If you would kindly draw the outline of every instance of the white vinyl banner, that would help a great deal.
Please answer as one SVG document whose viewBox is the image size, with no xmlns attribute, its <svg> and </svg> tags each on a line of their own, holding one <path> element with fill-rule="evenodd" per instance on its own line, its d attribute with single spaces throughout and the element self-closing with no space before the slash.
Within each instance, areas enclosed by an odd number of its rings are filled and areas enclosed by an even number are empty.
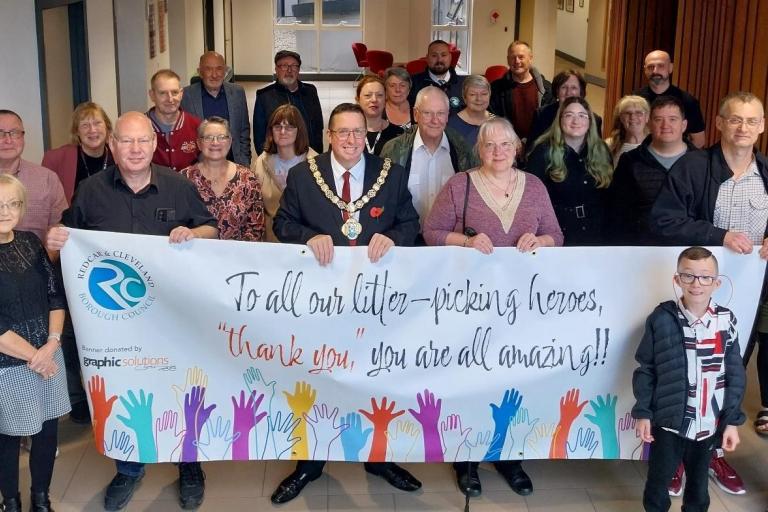
<svg viewBox="0 0 768 512">
<path fill-rule="evenodd" d="M 497 248 L 491 256 L 463 248 L 393 248 L 378 264 L 369 263 L 365 248 L 335 248 L 332 265 L 320 267 L 306 246 L 202 240 L 171 246 L 166 238 L 73 230 L 62 254 L 66 290 L 91 407 L 97 448 L 111 458 L 145 462 L 265 459 L 301 459 L 423 462 L 547 458 L 643 459 L 648 451 L 636 436 L 629 412 L 634 403 L 631 385 L 635 350 L 648 315 L 658 303 L 675 298 L 673 280 L 679 248 L 553 248 L 526 255 L 512 248 Z M 766 263 L 755 253 L 744 257 L 716 247 L 723 282 L 714 298 L 737 314 L 743 350 L 754 318 Z"/>
</svg>

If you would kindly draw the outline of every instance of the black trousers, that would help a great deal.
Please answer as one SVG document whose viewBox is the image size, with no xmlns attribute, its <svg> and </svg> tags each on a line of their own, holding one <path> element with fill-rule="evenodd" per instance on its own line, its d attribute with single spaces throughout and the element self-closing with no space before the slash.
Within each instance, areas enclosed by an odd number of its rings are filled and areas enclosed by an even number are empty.
<svg viewBox="0 0 768 512">
<path fill-rule="evenodd" d="M 319 476 L 322 472 L 327 461 L 309 460 L 302 460 L 297 462 L 296 471 Z M 383 462 L 373 463 L 365 462 L 364 466 L 374 472 L 378 472 L 377 467 L 379 468 L 394 463 L 388 462 Z"/>
<path fill-rule="evenodd" d="M 686 479 L 681 512 L 707 512 L 710 502 L 708 491 L 708 468 L 714 451 L 721 441 L 719 434 L 700 441 L 690 440 L 658 427 L 654 426 L 651 431 L 655 441 L 651 443 L 648 467 L 648 474 L 643 495 L 643 505 L 646 512 L 665 512 L 669 510 L 671 502 L 668 492 L 668 486 L 681 460 L 685 470 Z"/>
<path fill-rule="evenodd" d="M 504 460 L 502 461 L 494 461 L 493 464 L 497 471 L 504 472 L 522 470 L 521 463 L 523 461 L 517 460 Z M 461 471 L 466 469 L 468 465 L 476 470 L 479 465 L 479 462 L 468 462 L 454 462 L 453 465 L 454 469 Z"/>
<path fill-rule="evenodd" d="M 32 493 L 48 492 L 53 472 L 57 442 L 58 419 L 53 419 L 44 422 L 41 431 L 31 437 L 32 442 L 30 456 L 31 489 Z M 19 492 L 19 462 L 21 437 L 0 434 L 0 492 L 5 499 L 15 497 Z"/>
<path fill-rule="evenodd" d="M 760 388 L 761 406 L 764 408 L 768 408 L 768 333 L 761 333 L 757 332 L 758 340 L 757 357 L 756 366 Z"/>
</svg>

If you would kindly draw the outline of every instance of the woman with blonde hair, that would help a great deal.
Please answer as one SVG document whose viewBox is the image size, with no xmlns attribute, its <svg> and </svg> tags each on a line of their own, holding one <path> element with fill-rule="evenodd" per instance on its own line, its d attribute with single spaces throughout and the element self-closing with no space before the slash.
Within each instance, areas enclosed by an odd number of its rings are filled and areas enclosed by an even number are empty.
<svg viewBox="0 0 768 512">
<path fill-rule="evenodd" d="M 612 180 L 613 168 L 611 155 L 607 146 L 598 133 L 593 113 L 588 103 L 582 97 L 569 97 L 562 102 L 557 115 L 557 120 L 536 142 L 527 162 L 527 171 L 539 177 L 546 186 L 565 239 L 565 245 L 577 246 L 584 245 L 601 245 L 603 241 L 603 231 L 606 191 Z"/>
<path fill-rule="evenodd" d="M 62 146 L 48 151 L 43 155 L 42 166 L 52 170 L 58 175 L 63 185 L 67 201 L 71 202 L 74 192 L 81 181 L 113 164 L 113 159 L 107 143 L 108 138 L 112 131 L 112 125 L 108 116 L 102 107 L 95 103 L 89 101 L 79 104 L 74 110 L 70 127 L 71 143 Z"/>
<path fill-rule="evenodd" d="M 488 110 L 491 90 L 490 83 L 483 75 L 470 75 L 465 78 L 462 88 L 462 96 L 466 107 L 457 113 L 450 116 L 446 125 L 461 134 L 469 146 L 474 146 L 477 141 L 480 126 L 486 121 L 494 117 Z"/>
<path fill-rule="evenodd" d="M 612 131 L 606 142 L 612 155 L 614 166 L 618 165 L 619 158 L 624 153 L 638 147 L 649 133 L 648 124 L 650 112 L 649 104 L 643 97 L 635 95 L 628 95 L 621 98 L 614 108 L 613 117 Z"/>
</svg>

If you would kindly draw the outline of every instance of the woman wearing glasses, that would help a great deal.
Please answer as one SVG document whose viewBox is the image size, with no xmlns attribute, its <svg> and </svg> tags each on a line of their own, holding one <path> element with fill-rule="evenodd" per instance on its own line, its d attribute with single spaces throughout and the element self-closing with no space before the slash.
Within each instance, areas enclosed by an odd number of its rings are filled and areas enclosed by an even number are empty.
<svg viewBox="0 0 768 512">
<path fill-rule="evenodd" d="M 316 152 L 309 146 L 307 130 L 300 112 L 295 106 L 287 104 L 278 107 L 271 115 L 267 125 L 266 141 L 262 152 L 252 166 L 252 171 L 260 181 L 263 200 L 266 225 L 266 241 L 273 242 L 278 241 L 273 231 L 273 220 L 279 206 L 280 199 L 284 190 L 289 169 L 311 157 L 318 156 Z"/>
<path fill-rule="evenodd" d="M 558 122 L 554 123 L 542 136 L 537 139 L 528 160 L 527 171 L 540 178 L 546 186 L 567 246 L 600 245 L 603 241 L 603 228 L 606 191 L 612 179 L 613 167 L 609 149 L 598 133 L 594 117 L 588 103 L 582 97 L 569 97 L 562 102 L 557 115 Z"/>
<path fill-rule="evenodd" d="M 197 141 L 201 151 L 198 162 L 180 172 L 194 183 L 203 201 L 212 215 L 217 219 L 220 239 L 227 239 L 247 241 L 262 241 L 265 237 L 264 209 L 261 192 L 261 183 L 247 168 L 226 159 L 231 146 L 231 134 L 228 121 L 220 117 L 212 116 L 200 123 L 197 132 Z"/>
<path fill-rule="evenodd" d="M 649 104 L 642 96 L 628 95 L 621 98 L 614 109 L 612 133 L 606 141 L 612 155 L 614 166 L 618 165 L 619 158 L 623 153 L 639 147 L 649 132 L 648 125 L 650 110 Z"/>
<path fill-rule="evenodd" d="M 52 170 L 58 175 L 62 183 L 68 201 L 71 201 L 74 192 L 81 181 L 94 174 L 105 169 L 114 162 L 107 144 L 108 138 L 112 131 L 112 125 L 108 116 L 101 106 L 92 102 L 84 102 L 77 106 L 72 115 L 71 132 L 71 143 L 48 151 L 43 155 L 42 166 Z"/>
<path fill-rule="evenodd" d="M 362 108 L 365 114 L 367 127 L 366 148 L 367 153 L 379 155 L 385 143 L 403 133 L 404 129 L 384 118 L 385 99 L 386 95 L 384 82 L 376 75 L 367 75 L 359 81 L 356 92 L 356 101 Z"/>
<path fill-rule="evenodd" d="M 32 441 L 29 464 L 31 475 L 31 510 L 41 512 L 50 511 L 49 489 L 53 471 L 57 442 L 57 420 L 70 410 L 60 339 L 65 315 L 64 293 L 46 252 L 35 233 L 14 230 L 25 213 L 26 191 L 20 180 L 10 175 L 0 173 L 0 312 L 0 436 L 0 491 L 3 499 L 0 510 L 18 512 L 22 510 L 19 492 L 19 457 L 21 436 L 31 436 Z"/>
<path fill-rule="evenodd" d="M 561 246 L 563 237 L 545 187 L 539 179 L 515 167 L 515 158 L 521 143 L 512 126 L 506 118 L 498 117 L 487 121 L 480 126 L 476 147 L 482 166 L 452 176 L 439 193 L 423 226 L 423 235 L 427 245 L 449 245 L 473 248 L 485 254 L 491 254 L 495 247 L 515 247 L 525 253 L 541 247 Z M 502 447 L 491 446 L 483 460 L 496 460 L 495 467 L 514 491 L 522 495 L 530 494 L 533 490 L 532 482 L 518 461 L 497 461 Z M 454 466 L 460 491 L 474 498 L 482 493 L 477 462 L 456 462 Z"/>
</svg>

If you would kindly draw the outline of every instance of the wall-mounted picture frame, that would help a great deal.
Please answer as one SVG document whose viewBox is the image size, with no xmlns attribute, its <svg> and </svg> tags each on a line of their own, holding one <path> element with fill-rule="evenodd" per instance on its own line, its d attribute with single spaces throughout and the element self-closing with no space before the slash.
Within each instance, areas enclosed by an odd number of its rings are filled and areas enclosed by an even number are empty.
<svg viewBox="0 0 768 512">
<path fill-rule="evenodd" d="M 568 12 L 573 13 L 575 9 L 575 0 L 565 0 L 565 11 Z"/>
<path fill-rule="evenodd" d="M 579 7 L 582 8 L 584 7 L 584 0 L 579 0 Z"/>
<path fill-rule="evenodd" d="M 557 9 L 562 10 L 564 10 L 564 6 L 565 0 L 557 0 Z"/>
</svg>

